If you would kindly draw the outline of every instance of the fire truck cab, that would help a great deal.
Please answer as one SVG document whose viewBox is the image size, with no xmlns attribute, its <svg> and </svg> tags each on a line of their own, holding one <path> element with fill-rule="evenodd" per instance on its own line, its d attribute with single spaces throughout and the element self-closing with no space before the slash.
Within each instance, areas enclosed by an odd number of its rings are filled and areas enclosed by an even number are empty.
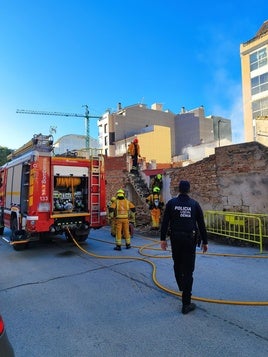
<svg viewBox="0 0 268 357">
<path fill-rule="evenodd" d="M 24 249 L 30 241 L 41 239 L 48 239 L 53 235 L 65 234 L 68 241 L 74 238 L 80 242 L 86 240 L 91 228 L 98 229 L 106 224 L 106 197 L 104 169 L 104 159 L 97 149 L 92 149 L 82 152 L 68 153 L 58 156 L 53 155 L 53 136 L 37 134 L 26 144 L 8 156 L 8 162 L 0 168 L 0 234 L 3 234 L 5 226 L 11 230 L 10 244 L 17 250 Z"/>
</svg>

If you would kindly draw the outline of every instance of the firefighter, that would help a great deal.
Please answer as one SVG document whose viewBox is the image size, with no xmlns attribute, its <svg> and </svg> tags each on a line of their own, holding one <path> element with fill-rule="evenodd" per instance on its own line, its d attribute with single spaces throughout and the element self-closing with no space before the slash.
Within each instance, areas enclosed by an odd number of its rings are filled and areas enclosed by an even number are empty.
<svg viewBox="0 0 268 357">
<path fill-rule="evenodd" d="M 115 241 L 116 245 L 113 250 L 121 251 L 122 239 L 122 231 L 124 237 L 126 241 L 126 249 L 131 249 L 131 239 L 129 229 L 129 217 L 130 211 L 135 213 L 136 209 L 134 204 L 125 198 L 125 193 L 123 189 L 118 189 L 116 196 L 116 200 L 110 205 L 109 212 L 110 217 L 115 219 L 116 227 L 116 234 Z"/>
<path fill-rule="evenodd" d="M 114 238 L 116 235 L 116 225 L 115 218 L 108 215 L 108 223 L 110 224 L 111 228 L 111 234 Z M 108 212 L 109 210 L 109 209 L 112 203 L 116 201 L 116 197 L 114 195 L 110 200 L 110 201 L 107 206 L 108 208 Z"/>
<path fill-rule="evenodd" d="M 131 172 L 133 173 L 137 173 L 138 167 L 138 157 L 140 157 L 140 148 L 137 137 L 129 144 L 128 148 L 128 152 L 132 159 L 132 167 Z"/>
<path fill-rule="evenodd" d="M 162 180 L 162 176 L 161 174 L 157 174 L 156 177 L 155 175 L 152 181 L 152 189 L 154 189 L 154 187 L 159 187 L 160 189 L 161 190 L 162 190 L 163 184 Z"/>
<path fill-rule="evenodd" d="M 164 202 L 162 200 L 160 193 L 160 189 L 159 187 L 155 187 L 154 186 L 153 191 L 146 199 L 147 204 L 148 203 L 151 215 L 151 219 L 152 229 L 159 229 L 160 225 L 160 221 L 162 210 L 164 206 Z"/>
</svg>

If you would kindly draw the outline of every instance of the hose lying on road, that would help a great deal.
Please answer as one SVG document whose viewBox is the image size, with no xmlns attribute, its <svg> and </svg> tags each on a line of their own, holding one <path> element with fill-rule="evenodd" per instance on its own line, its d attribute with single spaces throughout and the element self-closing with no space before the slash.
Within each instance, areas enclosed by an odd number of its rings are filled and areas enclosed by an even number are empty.
<svg viewBox="0 0 268 357">
<path fill-rule="evenodd" d="M 69 230 L 69 233 L 72 238 L 75 245 L 84 253 L 95 258 L 102 259 L 125 260 L 132 260 L 141 261 L 150 264 L 152 267 L 152 279 L 155 285 L 162 290 L 168 293 L 176 296 L 181 297 L 182 295 L 181 293 L 170 289 L 160 284 L 156 277 L 156 273 L 157 269 L 156 264 L 147 258 L 162 258 L 170 258 L 170 255 L 146 255 L 146 258 L 135 257 L 129 256 L 117 256 L 113 255 L 111 256 L 99 255 L 88 251 L 81 246 L 75 239 Z M 233 305 L 259 306 L 268 306 L 268 301 L 239 301 L 235 300 L 213 299 L 200 297 L 196 296 L 192 296 L 192 300 L 210 303 Z M 250 258 L 268 258 L 267 256 L 243 255 L 206 253 L 208 255 L 224 256 Z M 152 248 L 155 244 L 159 244 L 159 240 L 157 243 L 154 239 L 153 243 L 152 243 L 139 247 L 139 253 L 143 255 L 143 250 L 148 249 L 155 250 L 159 250 L 161 249 Z M 107 243 L 107 241 L 104 242 Z"/>
</svg>

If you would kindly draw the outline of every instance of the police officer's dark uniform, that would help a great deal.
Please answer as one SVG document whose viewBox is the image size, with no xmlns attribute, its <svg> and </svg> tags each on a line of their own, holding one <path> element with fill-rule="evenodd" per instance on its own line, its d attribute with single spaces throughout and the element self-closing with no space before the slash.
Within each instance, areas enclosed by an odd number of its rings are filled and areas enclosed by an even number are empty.
<svg viewBox="0 0 268 357">
<path fill-rule="evenodd" d="M 187 181 L 180 181 L 179 188 L 180 193 L 177 197 L 170 200 L 168 202 L 165 209 L 161 229 L 161 245 L 162 249 L 166 249 L 166 235 L 169 227 L 170 229 L 170 237 L 172 253 L 172 257 L 174 262 L 174 268 L 175 278 L 180 291 L 182 291 L 182 313 L 185 314 L 195 309 L 195 304 L 191 303 L 191 296 L 193 281 L 193 274 L 195 266 L 196 246 L 196 233 L 198 228 L 199 230 L 202 242 L 203 253 L 207 251 L 207 233 L 204 220 L 203 212 L 198 202 L 188 196 L 188 193 L 190 189 L 190 183 Z"/>
</svg>

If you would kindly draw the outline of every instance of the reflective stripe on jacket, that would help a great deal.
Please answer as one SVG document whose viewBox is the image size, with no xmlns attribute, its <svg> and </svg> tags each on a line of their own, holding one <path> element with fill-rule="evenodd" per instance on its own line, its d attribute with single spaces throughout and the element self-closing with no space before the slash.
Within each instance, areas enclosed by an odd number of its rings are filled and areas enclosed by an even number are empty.
<svg viewBox="0 0 268 357">
<path fill-rule="evenodd" d="M 117 200 L 116 203 L 116 208 L 115 217 L 118 218 L 128 218 L 129 206 L 129 201 L 125 199 L 121 200 Z"/>
</svg>

